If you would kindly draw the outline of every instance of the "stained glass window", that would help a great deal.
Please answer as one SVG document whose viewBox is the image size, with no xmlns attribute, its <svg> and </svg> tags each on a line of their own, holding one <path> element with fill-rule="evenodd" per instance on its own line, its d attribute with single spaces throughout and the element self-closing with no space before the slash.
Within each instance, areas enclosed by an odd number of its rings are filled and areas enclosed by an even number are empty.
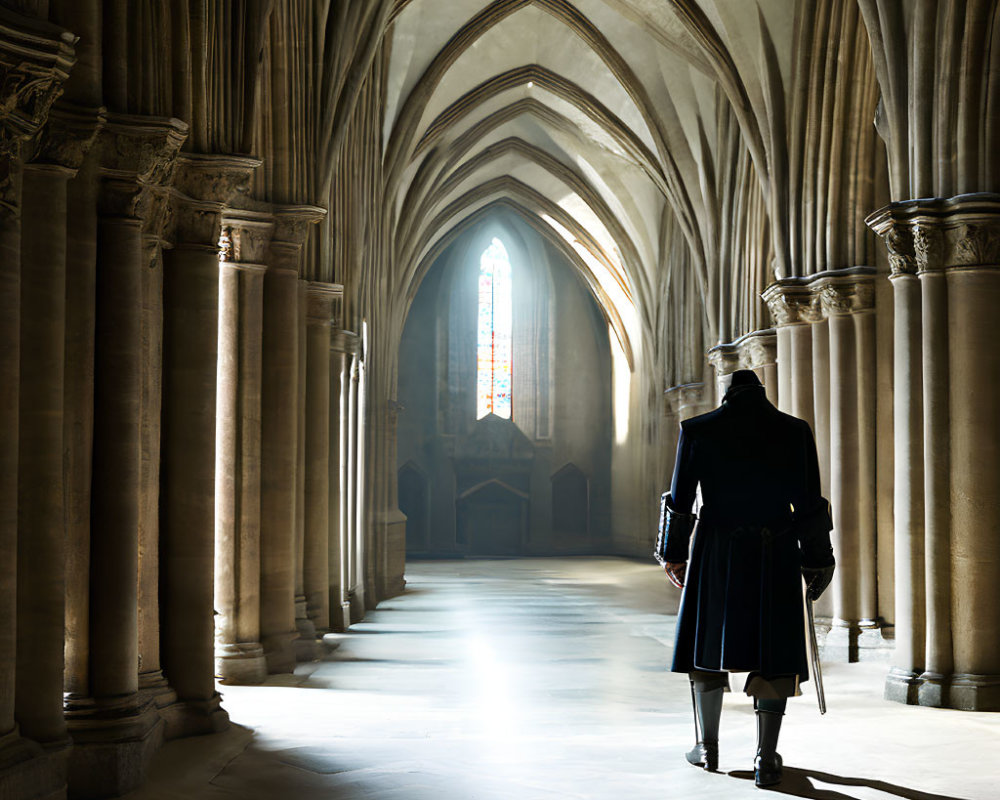
<svg viewBox="0 0 1000 800">
<path fill-rule="evenodd" d="M 477 391 L 477 420 L 490 413 L 505 418 L 511 418 L 512 360 L 512 309 L 511 266 L 506 249 L 498 238 L 494 238 L 480 258 L 478 294 Z"/>
</svg>

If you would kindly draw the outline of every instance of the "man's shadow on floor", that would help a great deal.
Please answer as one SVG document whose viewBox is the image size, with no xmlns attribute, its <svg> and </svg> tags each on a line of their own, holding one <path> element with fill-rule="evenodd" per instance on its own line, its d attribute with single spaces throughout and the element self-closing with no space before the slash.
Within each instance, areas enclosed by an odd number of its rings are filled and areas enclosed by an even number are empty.
<svg viewBox="0 0 1000 800">
<path fill-rule="evenodd" d="M 857 795 L 843 791 L 813 785 L 813 781 L 845 787 L 860 787 L 874 789 L 905 800 L 964 800 L 959 798 L 916 790 L 873 779 L 845 777 L 819 771 L 784 767 L 782 781 L 778 784 L 767 788 L 767 791 L 810 800 L 858 800 Z M 729 777 L 753 780 L 754 771 L 742 770 L 728 772 Z"/>
</svg>

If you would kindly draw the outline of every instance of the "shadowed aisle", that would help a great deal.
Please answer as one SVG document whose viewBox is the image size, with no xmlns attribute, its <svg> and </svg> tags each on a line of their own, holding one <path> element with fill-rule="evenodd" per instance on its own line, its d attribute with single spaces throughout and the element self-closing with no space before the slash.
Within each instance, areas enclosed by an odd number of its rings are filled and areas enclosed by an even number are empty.
<svg viewBox="0 0 1000 800">
<path fill-rule="evenodd" d="M 265 687 L 220 687 L 233 720 L 252 729 L 170 743 L 158 756 L 148 785 L 127 797 L 137 800 L 292 797 L 331 800 L 521 800 L 571 797 L 604 800 L 685 797 L 731 799 L 759 797 L 746 771 L 752 767 L 755 737 L 752 703 L 738 691 L 726 696 L 720 746 L 720 775 L 689 767 L 682 755 L 694 739 L 687 678 L 664 671 L 671 648 L 677 598 L 657 567 L 625 559 L 574 558 L 432 562 L 408 564 L 407 593 L 384 604 L 348 632 L 322 661 L 300 666 L 294 676 L 273 677 Z M 1000 716 L 902 706 L 881 700 L 884 664 L 826 665 L 826 669 L 829 714 L 821 719 L 811 692 L 791 702 L 779 748 L 792 772 L 780 788 L 786 795 L 831 800 L 933 800 L 939 796 L 976 800 L 996 797 L 995 778 L 987 774 L 1000 745 Z"/>
</svg>

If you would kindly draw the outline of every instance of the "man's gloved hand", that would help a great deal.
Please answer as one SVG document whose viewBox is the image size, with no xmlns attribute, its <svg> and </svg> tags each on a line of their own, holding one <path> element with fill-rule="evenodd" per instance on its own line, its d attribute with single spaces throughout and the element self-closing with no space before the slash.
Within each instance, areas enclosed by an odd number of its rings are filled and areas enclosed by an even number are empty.
<svg viewBox="0 0 1000 800">
<path fill-rule="evenodd" d="M 676 588 L 683 588 L 686 575 L 686 562 L 665 562 L 664 569 L 669 580 Z"/>
<path fill-rule="evenodd" d="M 806 595 L 810 601 L 818 600 L 832 580 L 834 573 L 835 565 L 816 568 L 802 567 L 802 573 L 806 583 Z"/>
</svg>

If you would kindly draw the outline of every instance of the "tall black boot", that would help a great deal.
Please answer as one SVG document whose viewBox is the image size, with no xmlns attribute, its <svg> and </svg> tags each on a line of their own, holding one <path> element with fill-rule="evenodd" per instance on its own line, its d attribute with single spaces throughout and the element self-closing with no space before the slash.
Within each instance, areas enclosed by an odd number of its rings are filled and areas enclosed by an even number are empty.
<svg viewBox="0 0 1000 800">
<path fill-rule="evenodd" d="M 697 743 L 686 755 L 687 761 L 693 765 L 704 767 L 708 771 L 718 771 L 718 736 L 723 700 L 723 687 L 707 691 L 696 691 L 692 684 L 692 695 L 695 718 Z"/>
<path fill-rule="evenodd" d="M 762 710 L 756 710 L 758 737 L 757 753 L 754 764 L 755 780 L 756 787 L 764 787 L 774 785 L 780 782 L 782 777 L 782 760 L 776 749 L 782 721 L 783 714 L 779 712 Z"/>
</svg>

